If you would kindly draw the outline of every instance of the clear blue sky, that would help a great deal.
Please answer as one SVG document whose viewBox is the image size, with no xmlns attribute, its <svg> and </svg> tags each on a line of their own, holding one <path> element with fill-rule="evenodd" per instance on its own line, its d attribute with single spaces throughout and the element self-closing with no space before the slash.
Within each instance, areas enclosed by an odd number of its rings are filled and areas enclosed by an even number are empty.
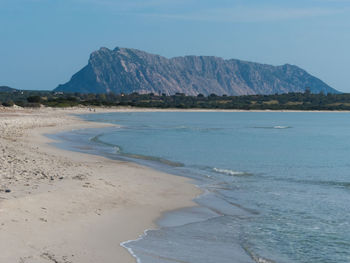
<svg viewBox="0 0 350 263">
<path fill-rule="evenodd" d="M 228 58 L 234 58 L 277 65 L 288 63 L 297 65 L 320 78 L 333 87 L 344 92 L 350 92 L 349 74 L 350 54 L 350 0 L 142 0 L 0 0 L 0 84 L 8 85 L 20 89 L 53 89 L 59 84 L 67 82 L 73 74 L 86 65 L 91 52 L 103 46 L 113 48 L 117 46 L 135 48 L 169 57 L 187 55 L 212 55 Z"/>
</svg>

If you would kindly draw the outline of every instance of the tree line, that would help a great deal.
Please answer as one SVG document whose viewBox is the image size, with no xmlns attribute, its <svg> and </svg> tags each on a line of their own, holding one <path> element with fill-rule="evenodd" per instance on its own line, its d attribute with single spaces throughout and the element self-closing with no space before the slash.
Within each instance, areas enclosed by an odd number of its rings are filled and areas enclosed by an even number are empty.
<svg viewBox="0 0 350 263">
<path fill-rule="evenodd" d="M 350 110 L 350 94 L 345 93 L 341 94 L 323 94 L 325 93 L 313 94 L 308 89 L 303 93 L 292 93 L 268 95 L 220 96 L 213 94 L 206 96 L 200 94 L 197 96 L 189 96 L 179 93 L 173 95 L 157 94 L 140 94 L 136 93 L 128 94 L 91 94 L 69 93 L 60 93 L 49 91 L 30 91 L 0 92 L 0 103 L 4 106 L 39 107 L 42 105 L 49 107 L 61 107 L 86 106 L 90 107 L 97 106 L 126 106 L 148 108 L 159 108 L 166 109 L 170 108 L 187 109 L 227 109 L 250 110 Z"/>
</svg>

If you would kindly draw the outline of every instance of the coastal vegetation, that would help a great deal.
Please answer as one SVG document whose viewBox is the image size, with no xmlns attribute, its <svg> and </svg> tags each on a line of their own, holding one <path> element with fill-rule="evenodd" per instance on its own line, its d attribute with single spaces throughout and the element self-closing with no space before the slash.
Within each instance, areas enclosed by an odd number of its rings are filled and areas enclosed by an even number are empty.
<svg viewBox="0 0 350 263">
<path fill-rule="evenodd" d="M 0 101 L 2 105 L 7 107 L 15 105 L 23 107 L 40 107 L 41 105 L 49 107 L 61 107 L 86 106 L 90 107 L 97 106 L 125 106 L 149 108 L 160 108 L 165 109 L 169 108 L 190 109 L 227 109 L 250 110 L 350 110 L 350 94 L 323 94 L 325 93 L 313 94 L 308 89 L 303 93 L 291 93 L 270 95 L 218 96 L 214 94 L 207 96 L 200 94 L 196 96 L 187 96 L 181 93 L 169 96 L 162 94 L 140 94 L 136 93 L 128 94 L 92 94 L 66 93 L 47 91 L 30 91 L 0 92 Z"/>
</svg>

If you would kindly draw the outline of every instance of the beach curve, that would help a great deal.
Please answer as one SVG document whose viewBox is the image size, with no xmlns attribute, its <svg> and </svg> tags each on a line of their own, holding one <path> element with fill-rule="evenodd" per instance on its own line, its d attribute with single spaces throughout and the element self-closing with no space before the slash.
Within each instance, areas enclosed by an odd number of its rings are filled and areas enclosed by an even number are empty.
<svg viewBox="0 0 350 263">
<path fill-rule="evenodd" d="M 135 239 L 143 233 L 145 229 L 156 228 L 154 221 L 167 211 L 196 205 L 192 200 L 201 192 L 184 178 L 163 173 L 132 163 L 111 160 L 103 157 L 61 150 L 49 144 L 52 141 L 43 135 L 66 130 L 107 126 L 109 124 L 89 123 L 70 115 L 76 113 L 90 113 L 87 108 L 57 110 L 45 108 L 32 110 L 14 109 L 0 111 L 0 145 L 1 149 L 0 204 L 0 262 L 38 263 L 45 262 L 75 263 L 86 262 L 135 262 L 134 258 L 120 244 L 125 241 Z M 117 111 L 107 109 L 103 111 Z"/>
</svg>

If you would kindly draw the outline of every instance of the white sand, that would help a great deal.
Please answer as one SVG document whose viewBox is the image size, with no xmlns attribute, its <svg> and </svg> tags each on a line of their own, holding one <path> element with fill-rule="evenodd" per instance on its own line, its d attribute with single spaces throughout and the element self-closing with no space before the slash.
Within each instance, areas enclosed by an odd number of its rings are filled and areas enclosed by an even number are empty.
<svg viewBox="0 0 350 263">
<path fill-rule="evenodd" d="M 146 229 L 155 228 L 154 221 L 165 211 L 196 205 L 191 200 L 201 192 L 190 183 L 186 179 L 166 174 L 131 163 L 110 160 L 102 157 L 60 150 L 48 145 L 49 140 L 41 134 L 85 127 L 97 127 L 105 124 L 88 123 L 67 114 L 90 112 L 86 109 L 55 110 L 51 109 L 30 110 L 0 109 L 0 263 L 39 263 L 43 262 L 70 263 L 102 263 L 135 262 L 134 258 L 119 244 L 124 241 L 135 239 Z M 5 190 L 12 190 L 8 194 Z"/>
</svg>

